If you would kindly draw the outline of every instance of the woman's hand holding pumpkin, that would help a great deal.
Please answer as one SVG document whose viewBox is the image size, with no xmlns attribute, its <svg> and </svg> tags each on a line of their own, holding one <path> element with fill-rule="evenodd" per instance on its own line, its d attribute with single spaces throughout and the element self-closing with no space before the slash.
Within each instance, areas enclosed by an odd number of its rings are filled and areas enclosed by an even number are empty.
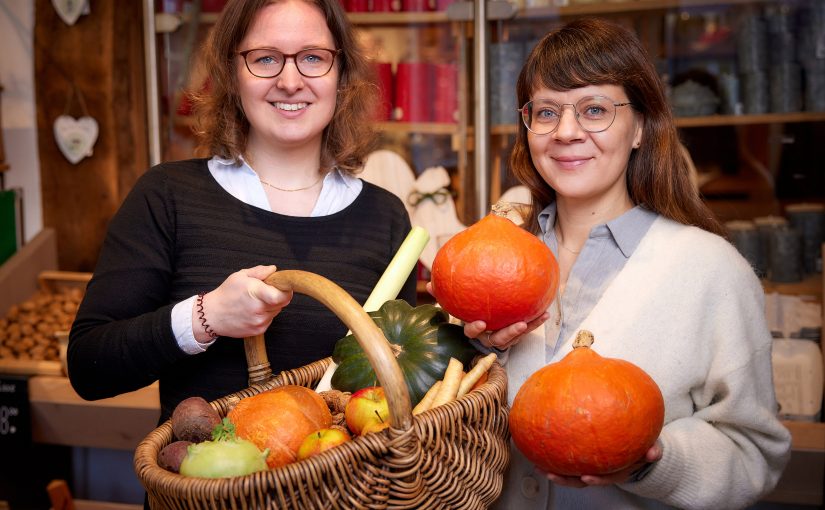
<svg viewBox="0 0 825 510">
<path fill-rule="evenodd" d="M 638 471 L 648 464 L 656 462 L 662 458 L 663 451 L 660 443 L 658 440 L 654 445 L 649 448 L 644 457 L 637 462 L 622 470 L 604 476 L 586 475 L 578 477 L 571 477 L 559 475 L 551 473 L 545 473 L 546 477 L 551 481 L 556 484 L 569 487 L 582 488 L 590 486 L 600 486 L 625 483 L 633 481 L 633 475 Z"/>
<path fill-rule="evenodd" d="M 545 322 L 549 317 L 549 312 L 544 312 L 538 317 L 528 322 L 520 321 L 509 325 L 496 331 L 487 331 L 487 326 L 485 322 L 480 320 L 465 323 L 464 328 L 464 332 L 467 337 L 476 339 L 483 345 L 488 348 L 495 348 L 501 350 L 507 349 L 520 341 L 523 335 L 533 330 Z M 427 282 L 426 289 L 429 294 L 434 296 L 432 282 Z"/>
<path fill-rule="evenodd" d="M 240 338 L 264 333 L 274 318 L 292 299 L 292 292 L 285 292 L 267 284 L 263 281 L 277 269 L 274 265 L 262 265 L 238 271 L 232 274 L 216 289 L 203 296 L 203 308 L 205 319 L 212 330 L 220 336 Z M 197 307 L 193 307 L 193 332 L 197 340 L 202 341 L 208 340 L 208 336 L 201 325 Z"/>
<path fill-rule="evenodd" d="M 545 312 L 539 317 L 528 322 L 521 321 L 512 324 L 496 331 L 488 332 L 484 321 L 476 321 L 465 323 L 464 328 L 465 335 L 469 337 L 478 339 L 481 344 L 488 348 L 495 348 L 500 350 L 504 350 L 519 342 L 523 335 L 533 330 L 545 322 L 549 317 L 549 313 Z"/>
</svg>

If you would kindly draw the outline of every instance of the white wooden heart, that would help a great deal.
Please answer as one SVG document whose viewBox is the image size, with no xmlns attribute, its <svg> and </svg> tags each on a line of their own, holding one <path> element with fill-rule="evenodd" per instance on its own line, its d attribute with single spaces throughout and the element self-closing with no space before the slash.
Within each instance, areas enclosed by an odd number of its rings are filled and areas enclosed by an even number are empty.
<svg viewBox="0 0 825 510">
<path fill-rule="evenodd" d="M 97 121 L 93 117 L 86 116 L 76 119 L 67 115 L 61 115 L 54 121 L 54 133 L 58 146 L 63 154 L 70 163 L 76 164 L 84 158 L 93 155 L 93 147 L 98 137 L 99 129 Z"/>
<path fill-rule="evenodd" d="M 88 0 L 52 0 L 52 4 L 60 17 L 67 25 L 73 25 L 88 6 Z"/>
</svg>

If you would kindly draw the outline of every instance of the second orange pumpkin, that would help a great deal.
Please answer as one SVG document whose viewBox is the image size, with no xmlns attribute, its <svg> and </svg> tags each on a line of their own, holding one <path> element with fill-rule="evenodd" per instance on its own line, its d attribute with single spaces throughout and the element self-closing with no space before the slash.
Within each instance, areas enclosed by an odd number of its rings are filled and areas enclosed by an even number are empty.
<svg viewBox="0 0 825 510">
<path fill-rule="evenodd" d="M 574 343 L 574 349 L 560 361 L 545 366 L 530 376 L 517 392 L 509 417 L 509 427 L 515 444 L 526 457 L 543 471 L 568 476 L 609 474 L 626 468 L 639 461 L 656 441 L 663 426 L 664 402 L 660 389 L 653 379 L 639 367 L 625 360 L 602 357 L 590 348 L 594 338 L 590 332 L 581 330 Z"/>
<path fill-rule="evenodd" d="M 302 442 L 310 433 L 331 426 L 332 416 L 323 398 L 311 389 L 295 385 L 286 385 L 241 400 L 226 416 L 235 426 L 237 436 L 252 442 L 262 450 L 269 448 L 267 463 L 271 469 L 296 461 L 298 450 Z"/>
</svg>

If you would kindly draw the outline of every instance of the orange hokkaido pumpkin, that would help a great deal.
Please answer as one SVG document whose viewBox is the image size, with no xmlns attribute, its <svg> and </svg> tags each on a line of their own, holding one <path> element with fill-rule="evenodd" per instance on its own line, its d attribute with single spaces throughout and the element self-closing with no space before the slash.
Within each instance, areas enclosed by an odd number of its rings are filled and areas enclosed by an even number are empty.
<svg viewBox="0 0 825 510">
<path fill-rule="evenodd" d="M 559 280 L 558 264 L 551 250 L 534 235 L 519 227 L 509 220 L 491 213 L 473 225 L 455 235 L 439 249 L 433 262 L 431 276 L 433 295 L 444 310 L 465 322 L 484 320 L 489 330 L 496 330 L 519 321 L 529 321 L 544 313 L 555 298 Z"/>
<path fill-rule="evenodd" d="M 301 442 L 311 433 L 320 429 L 327 428 L 332 424 L 332 416 L 323 398 L 316 392 L 308 388 L 295 385 L 285 385 L 241 400 L 226 416 L 235 425 L 237 437 L 251 441 L 262 450 L 269 448 L 267 463 L 270 469 L 295 462 Z"/>
<path fill-rule="evenodd" d="M 517 447 L 527 458 L 543 471 L 567 476 L 604 475 L 624 469 L 641 459 L 658 438 L 664 419 L 664 401 L 658 385 L 641 368 L 624 360 L 602 357 L 590 348 L 594 338 L 589 331 L 580 331 L 574 343 L 574 350 L 558 362 L 549 364 L 531 375 L 518 391 L 513 403 L 509 417 L 510 432 Z"/>
</svg>

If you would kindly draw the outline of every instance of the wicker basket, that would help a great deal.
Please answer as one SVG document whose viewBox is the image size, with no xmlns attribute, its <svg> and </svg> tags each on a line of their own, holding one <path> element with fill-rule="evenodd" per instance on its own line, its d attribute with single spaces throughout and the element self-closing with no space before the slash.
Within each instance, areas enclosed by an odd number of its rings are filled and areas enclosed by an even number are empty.
<svg viewBox="0 0 825 510">
<path fill-rule="evenodd" d="M 208 479 L 186 477 L 163 470 L 157 461 L 159 451 L 173 440 L 171 422 L 167 421 L 148 435 L 135 450 L 135 468 L 152 508 L 182 508 L 385 509 L 469 509 L 486 508 L 500 495 L 504 473 L 509 459 L 505 371 L 497 363 L 492 366 L 486 383 L 459 399 L 413 417 L 406 385 L 388 343 L 381 332 L 354 299 L 341 288 L 320 276 L 300 271 L 280 271 L 265 280 L 275 287 L 311 295 L 332 310 L 355 334 L 365 351 L 387 395 L 393 427 L 355 439 L 314 457 L 274 469 L 236 478 Z M 271 377 L 263 345 L 263 337 L 245 339 L 251 386 L 247 389 L 212 402 L 222 417 L 240 399 L 287 383 L 314 387 L 330 362 L 329 358 Z"/>
</svg>

